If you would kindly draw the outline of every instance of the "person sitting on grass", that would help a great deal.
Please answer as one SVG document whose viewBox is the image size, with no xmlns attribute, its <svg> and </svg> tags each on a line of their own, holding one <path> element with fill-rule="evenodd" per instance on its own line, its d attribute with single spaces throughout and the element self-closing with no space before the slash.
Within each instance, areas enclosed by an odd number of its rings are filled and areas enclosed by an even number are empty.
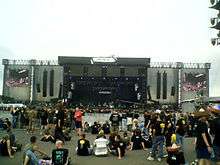
<svg viewBox="0 0 220 165">
<path fill-rule="evenodd" d="M 65 136 L 63 132 L 62 127 L 56 126 L 55 130 L 55 134 L 54 135 L 55 141 L 60 140 L 64 142 L 65 142 Z"/>
<path fill-rule="evenodd" d="M 103 131 L 100 131 L 100 132 L 97 138 L 94 142 L 94 154 L 97 156 L 104 156 L 108 154 L 108 140 L 106 139 Z"/>
<path fill-rule="evenodd" d="M 142 136 L 141 135 L 141 131 L 137 129 L 138 130 L 134 130 L 133 135 L 132 134 L 130 145 L 131 143 L 130 150 L 139 150 L 143 149 L 146 150 L 144 143 L 144 140 Z"/>
<path fill-rule="evenodd" d="M 91 133 L 94 134 L 98 134 L 100 127 L 98 123 L 97 122 L 93 122 L 95 123 L 91 126 Z"/>
<path fill-rule="evenodd" d="M 118 157 L 118 159 L 123 159 L 121 158 L 125 156 L 126 145 L 121 138 L 121 136 L 120 135 L 116 135 L 115 138 L 115 142 L 116 154 Z"/>
<path fill-rule="evenodd" d="M 108 137 L 109 142 L 108 146 L 111 153 L 114 149 L 115 150 L 114 146 L 115 140 L 115 135 L 116 137 L 117 133 L 113 132 L 111 133 L 110 134 L 109 139 Z"/>
<path fill-rule="evenodd" d="M 68 155 L 69 157 L 69 153 L 68 149 L 63 148 L 64 143 L 62 141 L 58 140 L 57 142 L 56 140 L 56 150 L 55 148 L 52 152 L 52 165 L 67 165 L 69 164 L 69 160 Z"/>
<path fill-rule="evenodd" d="M 4 130 L 6 130 L 12 127 L 12 123 L 10 122 L 8 118 L 5 118 L 4 122 L 3 120 L 3 125 L 2 126 Z"/>
<path fill-rule="evenodd" d="M 110 125 L 107 120 L 103 125 L 102 128 L 104 132 L 104 134 L 110 134 Z"/>
<path fill-rule="evenodd" d="M 46 142 L 50 142 L 55 143 L 55 138 L 51 135 L 50 130 L 51 129 L 48 129 L 44 131 L 44 134 L 40 141 Z"/>
<path fill-rule="evenodd" d="M 20 145 L 16 139 L 15 135 L 10 127 L 8 130 L 7 128 L 7 133 L 9 137 L 10 143 L 11 148 L 15 151 L 21 151 L 22 145 L 21 143 Z"/>
<path fill-rule="evenodd" d="M 126 148 L 130 147 L 130 138 L 127 133 L 128 132 L 124 132 L 123 135 L 123 142 L 125 143 L 126 147 Z"/>
<path fill-rule="evenodd" d="M 81 134 L 80 137 L 80 138 L 77 143 L 77 147 L 76 152 L 77 150 L 77 155 L 82 156 L 88 156 L 92 154 L 92 149 L 90 145 L 90 142 L 86 139 L 86 135 L 85 134 Z"/>
<path fill-rule="evenodd" d="M 33 135 L 30 139 L 30 143 L 25 146 L 24 151 L 24 155 L 23 160 L 24 158 L 24 164 L 22 165 L 30 165 L 28 164 L 34 165 L 38 164 L 40 160 L 37 158 L 36 153 L 37 152 L 43 155 L 47 156 L 47 154 L 39 148 L 39 147 L 36 142 L 37 142 L 37 138 L 34 136 Z"/>
<path fill-rule="evenodd" d="M 5 135 L 1 141 L 0 139 L 0 151 L 2 156 L 9 156 L 10 158 L 14 158 L 13 153 L 16 151 L 12 149 L 14 148 L 12 148 L 10 143 L 10 139 L 8 135 Z"/>
<path fill-rule="evenodd" d="M 85 122 L 83 127 L 84 131 L 84 132 L 89 133 L 90 131 L 90 126 L 88 122 Z"/>
</svg>

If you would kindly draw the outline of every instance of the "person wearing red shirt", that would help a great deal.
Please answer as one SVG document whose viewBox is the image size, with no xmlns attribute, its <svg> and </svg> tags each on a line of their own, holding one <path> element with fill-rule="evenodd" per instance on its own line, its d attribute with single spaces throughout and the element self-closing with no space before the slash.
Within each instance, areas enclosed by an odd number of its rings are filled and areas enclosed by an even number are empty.
<svg viewBox="0 0 220 165">
<path fill-rule="evenodd" d="M 74 115 L 75 123 L 76 131 L 79 136 L 81 134 L 82 124 L 82 116 L 83 114 L 81 110 L 77 107 Z"/>
</svg>

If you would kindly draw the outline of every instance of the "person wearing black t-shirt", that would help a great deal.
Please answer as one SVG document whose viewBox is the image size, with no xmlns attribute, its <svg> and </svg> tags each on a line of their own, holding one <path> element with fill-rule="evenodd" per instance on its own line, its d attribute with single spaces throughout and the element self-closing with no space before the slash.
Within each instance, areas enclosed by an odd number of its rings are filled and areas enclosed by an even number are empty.
<svg viewBox="0 0 220 165">
<path fill-rule="evenodd" d="M 220 111 L 219 113 L 215 113 L 215 114 L 217 117 L 211 122 L 210 127 L 210 131 L 213 136 L 214 136 L 213 145 L 213 149 L 215 156 L 215 160 L 217 165 L 220 165 Z"/>
<path fill-rule="evenodd" d="M 118 132 L 119 128 L 120 116 L 115 110 L 111 115 L 109 120 L 111 121 L 112 129 L 113 132 Z"/>
<path fill-rule="evenodd" d="M 166 142 L 166 147 L 172 146 L 171 138 L 173 133 L 175 132 L 174 126 L 169 118 L 168 120 L 167 118 L 166 125 L 166 130 L 165 134 Z"/>
<path fill-rule="evenodd" d="M 134 130 L 134 132 L 131 138 L 131 143 L 130 141 L 131 146 L 130 150 L 137 150 L 144 149 L 145 150 L 144 140 L 141 135 L 141 131 L 139 130 Z"/>
<path fill-rule="evenodd" d="M 183 150 L 183 140 L 185 133 L 186 126 L 186 122 L 183 116 L 183 114 L 181 114 L 181 116 L 179 120 L 177 121 L 176 128 L 176 143 L 180 145 L 181 145 L 181 146 Z"/>
<path fill-rule="evenodd" d="M 48 123 L 48 113 L 46 108 L 43 108 L 41 114 L 40 115 L 41 123 L 41 127 L 42 131 L 44 128 L 45 130 Z"/>
<path fill-rule="evenodd" d="M 64 142 L 65 142 L 65 136 L 61 127 L 56 126 L 54 136 L 55 142 L 56 140 L 60 140 Z"/>
<path fill-rule="evenodd" d="M 161 121 L 161 120 L 160 116 L 157 116 L 157 120 L 154 125 L 152 125 L 153 132 L 152 133 L 153 144 L 152 145 L 152 152 L 151 156 L 150 156 L 146 159 L 150 160 L 154 160 L 155 155 L 156 157 L 156 152 L 158 149 L 158 161 L 161 161 L 161 159 L 163 156 L 163 146 L 165 139 L 165 122 Z"/>
<path fill-rule="evenodd" d="M 104 132 L 104 134 L 110 134 L 110 125 L 107 120 L 103 125 L 102 128 Z"/>
<path fill-rule="evenodd" d="M 98 123 L 97 122 L 93 122 L 95 123 L 91 126 L 91 133 L 94 134 L 98 134 L 100 128 Z"/>
<path fill-rule="evenodd" d="M 116 153 L 118 157 L 118 159 L 120 159 L 125 156 L 126 145 L 121 139 L 120 135 L 116 135 L 118 136 L 115 136 L 115 143 Z"/>
<path fill-rule="evenodd" d="M 68 163 L 68 156 L 69 152 L 68 149 L 63 148 L 63 142 L 61 141 L 57 141 L 56 144 L 56 150 L 55 148 L 52 152 L 52 164 L 55 165 L 67 165 Z"/>
<path fill-rule="evenodd" d="M 90 142 L 85 138 L 85 134 L 81 134 L 80 137 L 80 138 L 77 143 L 77 155 L 82 156 L 87 156 L 91 155 L 92 150 L 91 150 L 90 146 Z"/>
<path fill-rule="evenodd" d="M 212 152 L 211 146 L 212 148 L 211 138 L 208 132 L 208 124 L 206 118 L 207 117 L 200 117 L 197 127 L 196 132 L 196 149 L 197 159 L 199 159 L 199 165 L 208 165 L 210 164 L 211 150 Z"/>
<path fill-rule="evenodd" d="M 57 126 L 62 128 L 64 125 L 65 114 L 64 107 L 62 102 L 59 102 L 57 106 L 58 113 L 57 111 L 56 115 L 57 121 Z"/>
<path fill-rule="evenodd" d="M 59 109 L 61 110 L 58 110 L 57 117 L 57 126 L 62 128 L 64 125 L 65 113 L 63 109 Z"/>
</svg>

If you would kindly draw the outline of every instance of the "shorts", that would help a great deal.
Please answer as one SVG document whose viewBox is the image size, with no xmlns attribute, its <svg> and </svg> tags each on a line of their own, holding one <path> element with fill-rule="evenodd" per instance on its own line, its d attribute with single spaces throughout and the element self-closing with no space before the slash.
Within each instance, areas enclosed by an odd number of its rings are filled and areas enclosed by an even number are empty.
<svg viewBox="0 0 220 165">
<path fill-rule="evenodd" d="M 200 149 L 196 149 L 197 160 L 198 159 L 208 159 L 208 161 L 211 157 L 211 154 L 208 150 L 208 148 L 198 148 Z"/>
<path fill-rule="evenodd" d="M 219 162 L 220 160 L 220 147 L 218 146 L 213 146 L 213 149 L 215 157 L 215 161 Z"/>
<path fill-rule="evenodd" d="M 82 128 L 82 122 L 80 121 L 75 121 L 75 127 L 78 128 Z"/>
</svg>

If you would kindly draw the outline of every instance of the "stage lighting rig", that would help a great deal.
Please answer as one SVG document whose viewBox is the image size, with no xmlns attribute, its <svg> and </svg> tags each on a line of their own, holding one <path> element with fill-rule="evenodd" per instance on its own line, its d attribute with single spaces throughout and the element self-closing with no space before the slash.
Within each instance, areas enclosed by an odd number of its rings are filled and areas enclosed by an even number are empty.
<svg viewBox="0 0 220 165">
<path fill-rule="evenodd" d="M 213 46 L 218 45 L 220 45 L 220 38 L 213 38 L 212 37 L 211 42 Z"/>
<path fill-rule="evenodd" d="M 210 19 L 211 27 L 211 28 L 215 28 L 214 29 L 219 31 L 218 35 L 217 33 L 217 38 L 213 38 L 212 37 L 211 42 L 213 46 L 218 45 L 220 45 L 220 0 L 210 0 L 211 5 L 210 8 L 217 10 L 218 10 L 218 12 L 217 17 L 213 18 Z"/>
</svg>

